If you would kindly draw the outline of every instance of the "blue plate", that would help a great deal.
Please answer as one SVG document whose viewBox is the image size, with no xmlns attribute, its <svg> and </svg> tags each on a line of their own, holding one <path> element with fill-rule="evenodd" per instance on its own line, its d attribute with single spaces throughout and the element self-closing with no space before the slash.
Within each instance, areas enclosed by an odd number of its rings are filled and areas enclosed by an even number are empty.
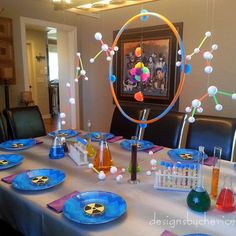
<svg viewBox="0 0 236 236">
<path fill-rule="evenodd" d="M 24 157 L 20 155 L 14 154 L 0 154 L 0 170 L 1 170 L 13 167 L 20 164 L 23 161 Z"/>
<path fill-rule="evenodd" d="M 75 136 L 78 135 L 78 132 L 74 130 L 68 129 L 64 130 L 55 131 L 48 133 L 49 136 L 54 137 L 55 137 L 56 133 L 57 132 L 58 132 L 58 136 L 61 137 L 70 138 Z"/>
<path fill-rule="evenodd" d="M 152 142 L 143 140 L 140 140 L 137 142 L 138 146 L 138 151 L 144 150 L 147 149 L 151 148 L 155 145 Z M 125 149 L 125 150 L 129 150 L 129 151 L 131 150 L 131 146 L 134 141 L 135 140 L 125 140 L 120 143 L 121 147 Z"/>
<path fill-rule="evenodd" d="M 26 149 L 30 147 L 31 147 L 36 144 L 36 140 L 34 139 L 17 139 L 13 140 L 9 140 L 4 142 L 0 144 L 0 148 L 5 149 L 11 151 L 16 151 Z"/>
<path fill-rule="evenodd" d="M 197 234 L 188 234 L 183 236 L 212 236 L 208 234 L 195 233 Z"/>
<path fill-rule="evenodd" d="M 198 150 L 192 149 L 176 148 L 178 149 L 173 149 L 168 151 L 168 154 L 172 161 L 177 162 L 188 162 L 186 163 L 196 162 L 200 161 L 202 158 L 205 159 L 209 158 L 208 157 L 206 154 L 202 155 Z"/>
<path fill-rule="evenodd" d="M 83 224 L 100 224 L 109 222 L 115 220 L 121 216 L 125 213 L 127 209 L 127 205 L 124 199 L 120 196 L 114 193 L 101 191 L 90 191 L 88 192 L 82 192 L 76 196 L 74 196 L 65 202 L 64 206 L 63 211 L 64 216 L 73 221 Z"/>
<path fill-rule="evenodd" d="M 63 171 L 55 169 L 34 169 L 36 170 L 31 170 L 20 174 L 15 177 L 12 183 L 12 186 L 18 190 L 35 191 L 47 189 L 55 186 L 63 182 L 65 178 L 65 174 Z M 44 182 L 38 182 L 42 180 L 42 177 L 45 177 L 46 181 L 44 179 Z"/>
<path fill-rule="evenodd" d="M 110 133 L 98 132 L 91 132 L 91 141 L 100 141 L 103 135 L 104 139 L 109 139 L 114 137 L 114 135 Z M 87 132 L 84 136 L 87 140 L 88 137 L 88 134 Z"/>
</svg>

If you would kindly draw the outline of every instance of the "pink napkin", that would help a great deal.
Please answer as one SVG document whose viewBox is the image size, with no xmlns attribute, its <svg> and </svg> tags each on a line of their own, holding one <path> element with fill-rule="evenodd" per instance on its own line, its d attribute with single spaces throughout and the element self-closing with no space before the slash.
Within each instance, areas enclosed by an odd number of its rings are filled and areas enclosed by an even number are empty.
<svg viewBox="0 0 236 236">
<path fill-rule="evenodd" d="M 35 138 L 36 144 L 35 142 L 36 146 L 38 144 L 42 144 L 44 142 L 42 140 L 36 139 Z"/>
<path fill-rule="evenodd" d="M 204 165 L 210 166 L 214 166 L 216 163 L 217 159 L 215 157 L 209 156 L 208 158 L 204 160 Z"/>
<path fill-rule="evenodd" d="M 153 147 L 148 149 L 142 150 L 145 152 L 149 153 L 151 151 L 154 153 L 159 151 L 163 149 L 165 147 L 161 146 L 155 146 Z"/>
<path fill-rule="evenodd" d="M 105 140 L 109 143 L 113 143 L 122 139 L 123 139 L 123 136 L 113 136 L 115 137 Z"/>
<path fill-rule="evenodd" d="M 53 201 L 53 202 L 47 204 L 47 207 L 52 210 L 56 212 L 57 213 L 61 213 L 63 209 L 64 204 L 66 201 L 67 200 L 73 196 L 77 195 L 78 194 L 80 193 L 78 191 L 74 191 L 58 199 Z"/>
<path fill-rule="evenodd" d="M 18 175 L 25 172 L 29 171 L 30 170 L 25 170 L 20 172 L 19 172 L 15 174 L 10 175 L 2 178 L 1 180 L 6 183 L 11 184 L 14 178 Z"/>
<path fill-rule="evenodd" d="M 177 235 L 169 231 L 165 230 L 165 232 L 164 230 L 160 236 L 177 236 Z"/>
</svg>

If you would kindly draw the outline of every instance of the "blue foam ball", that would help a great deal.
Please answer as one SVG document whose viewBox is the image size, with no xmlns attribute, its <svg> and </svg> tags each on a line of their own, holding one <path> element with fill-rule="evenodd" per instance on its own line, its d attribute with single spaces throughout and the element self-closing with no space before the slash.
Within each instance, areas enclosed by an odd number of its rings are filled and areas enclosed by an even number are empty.
<svg viewBox="0 0 236 236">
<path fill-rule="evenodd" d="M 139 124 L 140 128 L 146 128 L 147 126 L 147 124 Z"/>
<path fill-rule="evenodd" d="M 115 75 L 111 75 L 109 78 L 109 79 L 113 84 L 115 82 L 117 78 L 116 77 Z"/>
<path fill-rule="evenodd" d="M 145 15 L 146 16 L 142 16 L 140 17 L 141 21 L 143 21 L 144 22 L 148 20 L 149 16 Z M 148 11 L 146 9 L 142 9 L 140 13 L 147 13 Z"/>
<path fill-rule="evenodd" d="M 185 74 L 190 74 L 191 70 L 191 65 L 190 64 L 186 64 L 185 67 L 184 71 L 185 69 Z"/>
</svg>

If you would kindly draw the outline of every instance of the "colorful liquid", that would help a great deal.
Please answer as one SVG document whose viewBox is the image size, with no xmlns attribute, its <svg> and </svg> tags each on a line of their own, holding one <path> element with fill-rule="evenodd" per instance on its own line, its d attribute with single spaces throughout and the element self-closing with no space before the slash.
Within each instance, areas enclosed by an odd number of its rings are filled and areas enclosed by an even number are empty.
<svg viewBox="0 0 236 236">
<path fill-rule="evenodd" d="M 88 141 L 87 146 L 86 144 L 86 149 L 88 153 L 88 157 L 93 157 L 95 155 L 95 151 L 93 146 L 91 142 L 92 141 Z"/>
<path fill-rule="evenodd" d="M 234 194 L 231 189 L 227 188 L 223 188 L 220 193 L 217 199 L 216 206 L 219 210 L 227 212 L 230 212 L 235 210 L 234 199 Z"/>
<path fill-rule="evenodd" d="M 101 148 L 101 146 L 97 152 L 96 156 L 95 156 L 93 164 L 95 169 L 99 170 L 97 171 L 102 171 L 106 172 L 110 171 L 110 169 L 112 165 L 112 160 L 109 148 L 107 147 L 102 147 L 102 151 Z"/>
<path fill-rule="evenodd" d="M 58 145 L 57 146 L 53 146 L 50 148 L 50 152 L 49 155 L 50 159 L 58 159 L 63 158 L 65 154 L 64 153 L 64 147 L 63 149 L 62 145 Z"/>
<path fill-rule="evenodd" d="M 188 207 L 193 210 L 199 212 L 205 212 L 210 209 L 211 202 L 210 198 L 207 192 L 208 191 L 197 191 L 194 189 L 192 189 L 188 195 L 187 200 Z"/>
<path fill-rule="evenodd" d="M 216 199 L 218 191 L 218 187 L 219 177 L 220 169 L 218 168 L 213 168 L 212 171 L 212 175 L 211 190 L 211 197 L 214 199 Z"/>
</svg>

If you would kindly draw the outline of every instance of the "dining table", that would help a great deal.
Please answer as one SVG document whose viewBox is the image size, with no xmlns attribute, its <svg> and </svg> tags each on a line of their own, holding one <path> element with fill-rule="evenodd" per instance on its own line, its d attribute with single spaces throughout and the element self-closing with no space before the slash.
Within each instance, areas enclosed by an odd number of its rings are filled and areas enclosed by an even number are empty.
<svg viewBox="0 0 236 236">
<path fill-rule="evenodd" d="M 15 189 L 11 184 L 0 181 L 0 218 L 3 219 L 26 236 L 54 236 L 104 235 L 155 236 L 161 235 L 166 229 L 176 235 L 186 235 L 196 233 L 208 234 L 214 236 L 235 235 L 236 231 L 236 211 L 230 212 L 222 212 L 215 207 L 216 202 L 212 199 L 210 208 L 207 212 L 201 213 L 191 210 L 188 206 L 186 200 L 190 190 L 181 191 L 171 190 L 159 190 L 154 188 L 155 176 L 155 170 L 153 170 L 150 163 L 154 158 L 159 164 L 162 160 L 172 162 L 168 154 L 169 148 L 165 148 L 153 153 L 142 151 L 138 151 L 137 158 L 141 169 L 137 176 L 139 183 L 133 184 L 129 182 L 130 178 L 130 174 L 127 170 L 131 160 L 131 152 L 122 148 L 120 144 L 122 140 L 108 144 L 114 165 L 119 169 L 126 168 L 121 181 L 116 181 L 116 174 L 107 173 L 105 180 L 99 180 L 97 173 L 87 165 L 78 165 L 66 154 L 62 159 L 49 159 L 49 152 L 53 138 L 48 136 L 36 138 L 40 144 L 35 145 L 27 149 L 11 152 L 1 149 L 0 154 L 12 153 L 16 153 L 24 157 L 23 162 L 19 165 L 8 169 L 0 170 L 0 178 L 28 170 L 39 169 L 45 168 L 62 170 L 66 175 L 64 182 L 51 188 L 39 191 L 23 191 Z M 120 196 L 126 201 L 127 207 L 125 214 L 118 218 L 110 222 L 98 224 L 88 224 L 78 223 L 70 220 L 62 213 L 57 213 L 48 208 L 47 204 L 73 191 L 83 192 L 92 191 L 105 191 L 114 193 Z M 221 160 L 219 190 L 223 184 L 223 179 L 225 175 L 232 177 L 233 184 L 236 184 L 236 173 L 233 162 L 225 161 Z M 211 186 L 211 180 L 212 166 L 203 165 L 202 171 L 203 183 L 209 194 Z M 99 142 L 93 142 L 94 148 L 98 150 Z M 87 159 L 91 162 L 91 157 Z"/>
</svg>

